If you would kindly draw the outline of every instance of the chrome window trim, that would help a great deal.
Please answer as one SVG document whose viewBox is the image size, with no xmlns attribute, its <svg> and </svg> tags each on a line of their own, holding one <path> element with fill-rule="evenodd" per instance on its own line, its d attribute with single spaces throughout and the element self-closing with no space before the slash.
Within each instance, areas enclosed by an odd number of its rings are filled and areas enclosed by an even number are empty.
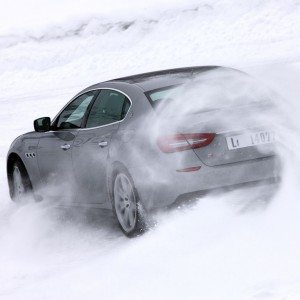
<svg viewBox="0 0 300 300">
<path fill-rule="evenodd" d="M 87 93 L 92 91 L 111 90 L 118 92 L 124 95 L 130 102 L 130 106 L 126 114 L 122 120 L 117 121 L 110 123 L 98 126 L 86 128 L 63 129 L 59 130 L 51 130 L 47 132 L 56 132 L 69 131 L 88 130 L 104 127 L 115 124 L 123 122 L 126 118 L 131 110 L 133 103 L 130 97 L 124 92 L 120 90 L 115 88 L 101 87 L 99 88 L 91 89 L 81 93 L 75 96 L 69 101 L 67 103 L 58 113 L 54 118 L 52 122 L 51 121 L 51 126 L 55 123 L 57 119 L 67 106 L 71 103 L 76 99 L 81 96 Z"/>
</svg>

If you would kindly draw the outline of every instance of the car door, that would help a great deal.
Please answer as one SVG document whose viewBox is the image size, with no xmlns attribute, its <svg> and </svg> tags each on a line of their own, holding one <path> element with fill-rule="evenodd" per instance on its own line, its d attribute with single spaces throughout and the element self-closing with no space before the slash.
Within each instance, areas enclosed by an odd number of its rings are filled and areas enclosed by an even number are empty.
<svg viewBox="0 0 300 300">
<path fill-rule="evenodd" d="M 111 139 L 113 135 L 117 130 L 119 126 L 119 122 L 123 120 L 130 106 L 130 100 L 122 92 L 110 89 L 102 89 L 92 105 L 86 120 L 85 128 L 82 128 L 75 137 L 72 151 L 73 165 L 75 177 L 77 184 L 81 190 L 81 202 L 92 203 L 104 203 L 107 199 L 107 173 L 107 164 L 109 153 Z"/>
<path fill-rule="evenodd" d="M 54 121 L 52 125 L 51 131 L 43 133 L 42 134 L 39 140 L 37 155 L 39 169 L 46 192 L 51 195 L 59 193 L 63 190 L 65 194 L 72 194 L 73 173 L 71 151 L 73 144 L 75 138 L 81 125 L 88 108 L 98 91 L 90 91 L 79 96 L 72 101 L 65 107 Z"/>
</svg>

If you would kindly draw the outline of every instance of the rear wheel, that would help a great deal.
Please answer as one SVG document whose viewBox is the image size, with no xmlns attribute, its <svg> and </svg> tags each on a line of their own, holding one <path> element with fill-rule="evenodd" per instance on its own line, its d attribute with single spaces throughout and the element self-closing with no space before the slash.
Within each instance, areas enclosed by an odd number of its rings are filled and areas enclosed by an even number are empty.
<svg viewBox="0 0 300 300">
<path fill-rule="evenodd" d="M 143 233 L 146 228 L 145 216 L 145 212 L 139 200 L 138 194 L 130 175 L 127 172 L 123 171 L 117 173 L 114 180 L 113 189 L 113 209 L 117 218 L 120 227 L 124 233 L 126 235 L 130 237 L 136 236 Z"/>
<path fill-rule="evenodd" d="M 15 202 L 20 202 L 24 197 L 32 192 L 32 188 L 30 180 L 26 170 L 22 163 L 18 161 L 17 161 L 13 163 L 12 168 L 10 172 L 10 192 L 12 200 L 17 201 Z"/>
</svg>

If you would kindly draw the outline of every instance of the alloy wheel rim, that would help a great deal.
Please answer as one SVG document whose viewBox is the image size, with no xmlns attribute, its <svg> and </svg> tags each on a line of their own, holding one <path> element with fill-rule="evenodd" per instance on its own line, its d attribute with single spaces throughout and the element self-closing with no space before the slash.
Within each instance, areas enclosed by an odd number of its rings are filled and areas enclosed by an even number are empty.
<svg viewBox="0 0 300 300">
<path fill-rule="evenodd" d="M 25 188 L 22 180 L 22 176 L 20 171 L 18 167 L 16 166 L 15 165 L 13 172 L 13 183 L 14 191 L 14 195 L 18 200 L 25 192 Z"/>
<path fill-rule="evenodd" d="M 129 179 L 126 175 L 121 173 L 116 176 L 114 187 L 114 203 L 117 216 L 120 223 L 123 229 L 127 232 L 129 232 L 133 230 L 136 224 L 137 212 L 136 201 L 134 192 L 133 187 Z"/>
</svg>

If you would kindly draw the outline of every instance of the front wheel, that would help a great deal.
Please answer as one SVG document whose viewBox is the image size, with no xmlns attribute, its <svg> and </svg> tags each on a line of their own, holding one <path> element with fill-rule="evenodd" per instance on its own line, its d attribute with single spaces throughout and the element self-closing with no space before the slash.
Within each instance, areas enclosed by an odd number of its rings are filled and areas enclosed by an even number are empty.
<svg viewBox="0 0 300 300">
<path fill-rule="evenodd" d="M 17 202 L 21 202 L 25 196 L 31 193 L 32 192 L 32 188 L 31 183 L 26 170 L 25 168 L 20 162 L 16 161 L 13 165 L 11 170 L 10 181 L 10 193 L 12 200 L 16 201 Z"/>
<path fill-rule="evenodd" d="M 115 177 L 113 187 L 113 209 L 117 218 L 119 224 L 124 234 L 130 237 L 136 236 L 143 233 L 146 228 L 146 221 L 145 212 L 139 200 L 138 194 L 130 175 L 124 171 L 118 173 Z"/>
</svg>

